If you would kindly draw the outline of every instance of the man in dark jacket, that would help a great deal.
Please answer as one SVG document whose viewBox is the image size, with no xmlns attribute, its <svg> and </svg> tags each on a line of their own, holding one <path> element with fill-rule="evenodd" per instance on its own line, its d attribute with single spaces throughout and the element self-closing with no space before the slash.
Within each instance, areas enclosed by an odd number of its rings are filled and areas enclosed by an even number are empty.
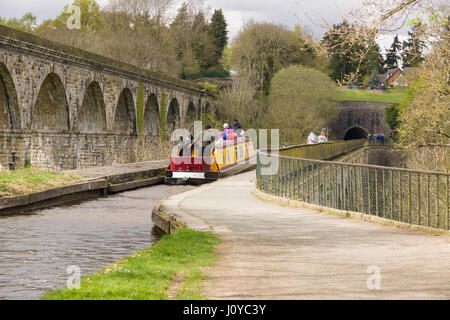
<svg viewBox="0 0 450 320">
<path fill-rule="evenodd" d="M 239 120 L 235 119 L 233 124 L 232 125 L 232 129 L 236 132 L 237 130 L 242 129 L 241 124 L 237 121 Z"/>
</svg>

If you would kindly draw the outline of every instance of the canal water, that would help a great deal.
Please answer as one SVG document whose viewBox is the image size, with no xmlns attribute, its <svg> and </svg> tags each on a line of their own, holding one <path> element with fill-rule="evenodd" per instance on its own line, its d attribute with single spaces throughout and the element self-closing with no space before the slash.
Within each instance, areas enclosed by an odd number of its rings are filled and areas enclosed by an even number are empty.
<svg viewBox="0 0 450 320">
<path fill-rule="evenodd" d="M 70 266 L 79 266 L 82 276 L 94 273 L 125 256 L 147 247 L 158 241 L 160 236 L 153 227 L 151 220 L 151 210 L 161 199 L 190 190 L 189 186 L 175 186 L 159 185 L 151 187 L 54 208 L 41 210 L 23 215 L 0 217 L 0 299 L 38 299 L 48 290 L 64 287 L 69 276 L 66 269 Z"/>
</svg>

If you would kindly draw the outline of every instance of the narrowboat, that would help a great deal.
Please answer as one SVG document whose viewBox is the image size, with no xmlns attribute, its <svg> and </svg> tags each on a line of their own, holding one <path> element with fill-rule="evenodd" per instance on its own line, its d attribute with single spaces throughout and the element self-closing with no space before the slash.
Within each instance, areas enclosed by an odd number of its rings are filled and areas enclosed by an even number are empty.
<svg viewBox="0 0 450 320">
<path fill-rule="evenodd" d="M 247 137 L 241 137 L 231 140 L 223 140 L 211 141 L 208 143 L 204 143 L 198 148 L 192 148 L 187 153 L 191 152 L 190 156 L 184 156 L 182 148 L 177 149 L 170 159 L 170 166 L 166 172 L 165 182 L 168 184 L 200 184 L 212 182 L 225 177 L 252 170 L 256 168 L 256 155 L 253 143 L 251 139 Z"/>
</svg>

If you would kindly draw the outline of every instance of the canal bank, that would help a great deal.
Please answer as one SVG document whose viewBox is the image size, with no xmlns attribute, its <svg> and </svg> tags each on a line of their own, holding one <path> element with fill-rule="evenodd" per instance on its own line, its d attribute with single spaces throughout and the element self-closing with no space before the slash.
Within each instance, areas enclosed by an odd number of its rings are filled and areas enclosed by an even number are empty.
<svg viewBox="0 0 450 320">
<path fill-rule="evenodd" d="M 164 174 L 170 162 L 163 160 L 161 161 L 155 161 L 125 164 L 117 164 L 112 166 L 98 167 L 84 169 L 63 171 L 74 176 L 79 176 L 83 180 L 59 187 L 28 194 L 16 196 L 0 198 L 0 215 L 7 215 L 46 208 L 62 204 L 73 201 L 82 200 L 90 198 L 144 187 L 159 184 L 164 182 Z"/>
<path fill-rule="evenodd" d="M 364 299 L 450 299 L 450 237 L 432 235 L 416 231 L 400 229 L 323 213 L 309 208 L 294 208 L 258 199 L 254 194 L 255 186 L 255 173 L 251 172 L 233 177 L 181 194 L 176 195 L 158 204 L 153 214 L 153 220 L 162 230 L 171 231 L 179 225 L 185 225 L 192 229 L 212 231 L 223 241 L 218 247 L 218 261 L 204 271 L 208 278 L 204 283 L 203 295 L 211 299 Z M 371 287 L 373 270 L 378 270 L 381 282 L 379 289 Z"/>
</svg>

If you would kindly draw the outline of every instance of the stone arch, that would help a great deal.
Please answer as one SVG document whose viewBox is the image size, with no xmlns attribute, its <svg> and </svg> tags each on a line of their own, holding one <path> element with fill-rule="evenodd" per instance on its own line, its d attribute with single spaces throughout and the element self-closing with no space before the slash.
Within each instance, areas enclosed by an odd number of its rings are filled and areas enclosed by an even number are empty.
<svg viewBox="0 0 450 320">
<path fill-rule="evenodd" d="M 122 133 L 128 133 L 128 134 L 137 132 L 136 127 L 136 115 L 133 96 L 129 88 L 124 88 L 119 97 L 115 112 L 113 127 L 114 127 L 114 131 Z"/>
<path fill-rule="evenodd" d="M 95 133 L 99 133 L 107 131 L 106 118 L 106 109 L 105 105 L 102 91 L 98 82 L 94 81 L 93 80 L 87 88 L 85 92 L 82 104 L 79 111 L 78 124 L 78 130 L 82 132 Z"/>
<path fill-rule="evenodd" d="M 188 103 L 186 115 L 184 121 L 184 123 L 187 129 L 189 130 L 193 129 L 194 125 L 194 121 L 198 119 L 197 114 L 197 112 L 194 103 L 191 101 Z"/>
<path fill-rule="evenodd" d="M 344 140 L 348 140 L 367 139 L 368 137 L 368 132 L 364 129 L 360 127 L 353 127 L 346 131 L 344 138 Z"/>
<path fill-rule="evenodd" d="M 2 63 L 0 63 L 0 129 L 21 129 L 20 111 L 18 102 L 17 93 L 15 87 L 14 82 L 11 75 L 6 66 Z"/>
<path fill-rule="evenodd" d="M 70 123 L 69 108 L 66 96 L 65 89 L 60 77 L 55 73 L 50 73 L 45 78 L 41 85 L 32 113 L 31 130 L 45 130 L 68 131 L 70 128 Z"/>
<path fill-rule="evenodd" d="M 177 128 L 179 128 L 180 124 L 180 109 L 179 104 L 176 98 L 173 98 L 170 103 L 167 114 L 167 123 L 166 127 L 169 133 L 170 133 Z"/>
<path fill-rule="evenodd" d="M 144 112 L 143 133 L 146 135 L 157 136 L 159 132 L 160 124 L 160 116 L 159 112 L 158 99 L 155 94 L 151 94 L 148 98 L 145 107 Z"/>
</svg>

